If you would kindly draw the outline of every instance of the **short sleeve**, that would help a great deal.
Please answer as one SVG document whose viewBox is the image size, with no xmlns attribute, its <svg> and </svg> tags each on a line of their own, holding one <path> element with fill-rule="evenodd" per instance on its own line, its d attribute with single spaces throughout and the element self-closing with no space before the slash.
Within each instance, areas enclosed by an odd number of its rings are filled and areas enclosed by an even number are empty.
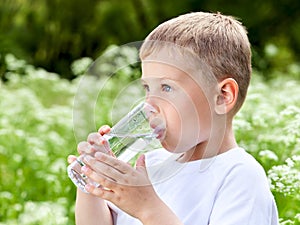
<svg viewBox="0 0 300 225">
<path fill-rule="evenodd" d="M 233 167 L 224 180 L 215 198 L 209 222 L 209 225 L 278 225 L 277 212 L 275 201 L 269 187 L 268 182 L 263 169 L 259 166 L 255 165 L 254 167 L 249 165 L 239 164 Z"/>
</svg>

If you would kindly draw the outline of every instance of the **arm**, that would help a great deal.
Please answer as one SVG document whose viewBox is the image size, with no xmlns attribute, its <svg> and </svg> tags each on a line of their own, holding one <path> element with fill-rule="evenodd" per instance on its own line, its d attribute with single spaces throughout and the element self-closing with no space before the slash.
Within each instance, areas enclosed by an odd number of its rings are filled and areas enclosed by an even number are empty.
<svg viewBox="0 0 300 225">
<path fill-rule="evenodd" d="M 94 196 L 90 194 L 87 194 L 78 189 L 76 197 L 75 215 L 76 223 L 78 225 L 87 225 L 85 224 L 94 225 L 113 225 L 113 220 L 111 211 L 104 199 Z M 99 133 L 91 133 L 88 137 L 86 142 L 82 142 L 78 144 L 78 150 L 79 154 L 94 154 L 95 151 L 98 151 L 108 153 L 107 146 L 103 144 L 102 137 L 101 137 L 104 133 L 109 132 L 110 128 L 106 126 L 100 128 Z M 71 155 L 68 159 L 69 164 L 77 158 Z"/>
<path fill-rule="evenodd" d="M 176 215 L 172 212 L 168 206 L 163 203 L 160 199 L 158 199 L 156 204 L 154 200 L 152 203 L 155 207 L 148 209 L 146 209 L 139 218 L 139 219 L 143 224 L 144 225 L 155 225 L 159 224 L 170 225 L 183 225 L 183 224 Z"/>
<path fill-rule="evenodd" d="M 76 224 L 79 225 L 87 225 L 85 224 L 94 225 L 111 225 L 113 224 L 112 217 L 110 210 L 105 201 L 102 199 L 92 195 L 81 192 L 83 191 L 77 190 L 76 206 L 75 210 L 75 214 Z"/>
<path fill-rule="evenodd" d="M 94 195 L 111 202 L 130 215 L 140 220 L 145 225 L 155 225 L 159 224 L 170 225 L 184 225 L 167 205 L 158 197 L 148 178 L 144 163 L 144 158 L 142 157 L 138 160 L 136 169 L 125 163 L 113 157 L 100 153 L 96 153 L 94 157 L 87 156 L 84 161 L 90 166 L 83 172 L 88 176 L 106 188 L 96 188 L 90 185 L 85 186 L 87 190 Z"/>
</svg>

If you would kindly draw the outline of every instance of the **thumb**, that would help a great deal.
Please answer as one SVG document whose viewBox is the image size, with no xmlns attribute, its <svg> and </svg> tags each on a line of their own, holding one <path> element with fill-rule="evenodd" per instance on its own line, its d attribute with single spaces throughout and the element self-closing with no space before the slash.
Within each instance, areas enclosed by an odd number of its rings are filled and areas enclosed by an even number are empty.
<svg viewBox="0 0 300 225">
<path fill-rule="evenodd" d="M 145 186 L 151 185 L 151 182 L 148 175 L 146 167 L 145 159 L 145 155 L 141 155 L 137 160 L 136 165 L 136 169 L 140 174 L 144 176 L 144 180 L 143 178 L 140 184 L 141 185 L 147 185 Z"/>
<path fill-rule="evenodd" d="M 73 155 L 69 155 L 67 159 L 68 163 L 70 164 L 74 161 L 75 161 L 77 157 Z"/>
<path fill-rule="evenodd" d="M 145 170 L 146 172 L 146 170 L 145 166 L 146 168 L 145 161 L 145 156 L 144 154 L 140 156 L 139 157 L 137 160 L 136 165 L 136 169 L 142 171 L 140 170 Z"/>
</svg>

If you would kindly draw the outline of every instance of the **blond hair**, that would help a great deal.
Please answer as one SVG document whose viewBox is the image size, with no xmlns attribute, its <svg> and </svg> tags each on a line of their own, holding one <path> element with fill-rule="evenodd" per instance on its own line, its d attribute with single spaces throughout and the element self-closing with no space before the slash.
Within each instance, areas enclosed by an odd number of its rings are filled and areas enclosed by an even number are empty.
<svg viewBox="0 0 300 225">
<path fill-rule="evenodd" d="M 251 76 L 251 51 L 246 29 L 239 21 L 232 17 L 223 15 L 219 13 L 194 12 L 179 16 L 163 23 L 153 30 L 147 37 L 140 50 L 140 58 L 143 60 L 154 52 L 155 46 L 145 43 L 155 41 L 172 43 L 188 49 L 194 53 L 208 65 L 217 80 L 220 81 L 228 77 L 235 79 L 239 86 L 239 94 L 235 110 L 236 113 L 243 103 L 245 99 Z"/>
</svg>

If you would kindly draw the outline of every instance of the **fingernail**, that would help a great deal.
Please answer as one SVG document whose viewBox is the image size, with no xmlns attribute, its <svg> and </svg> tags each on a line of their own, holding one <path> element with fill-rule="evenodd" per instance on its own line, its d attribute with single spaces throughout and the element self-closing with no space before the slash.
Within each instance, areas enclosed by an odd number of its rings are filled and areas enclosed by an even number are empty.
<svg viewBox="0 0 300 225">
<path fill-rule="evenodd" d="M 96 160 L 97 159 L 101 159 L 99 160 L 103 159 L 103 158 L 105 154 L 101 152 L 96 152 L 95 155 Z"/>
<path fill-rule="evenodd" d="M 84 173 L 87 173 L 88 172 L 88 168 L 86 166 L 82 166 L 84 167 L 81 167 L 81 171 Z"/>
<path fill-rule="evenodd" d="M 90 155 L 85 155 L 83 159 L 85 161 L 83 162 L 90 163 L 92 158 Z"/>
<path fill-rule="evenodd" d="M 85 187 L 86 191 L 91 192 L 92 190 L 92 185 L 90 184 L 86 184 Z"/>
</svg>

